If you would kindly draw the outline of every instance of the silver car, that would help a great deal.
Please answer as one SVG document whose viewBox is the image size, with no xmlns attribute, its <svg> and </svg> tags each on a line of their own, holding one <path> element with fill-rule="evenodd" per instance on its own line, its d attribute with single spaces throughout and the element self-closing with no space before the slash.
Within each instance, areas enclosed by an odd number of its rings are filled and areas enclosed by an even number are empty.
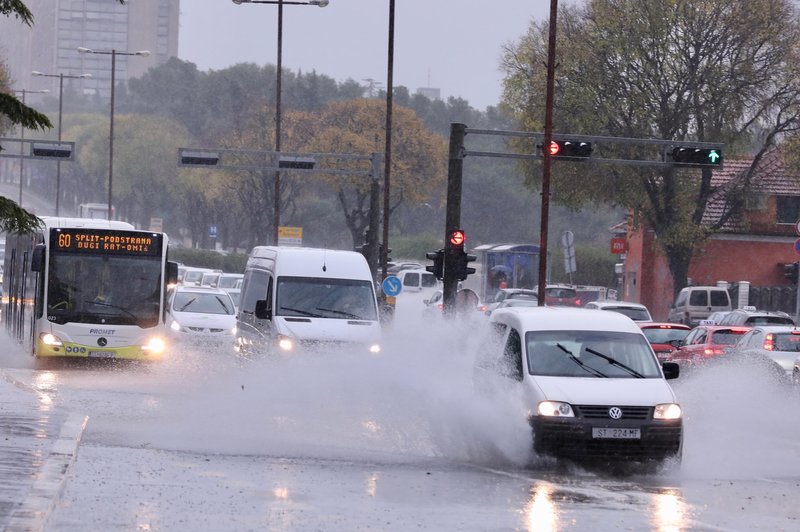
<svg viewBox="0 0 800 532">
<path fill-rule="evenodd" d="M 779 380 L 785 382 L 792 378 L 796 360 L 800 354 L 800 328 L 794 326 L 780 325 L 754 327 L 751 331 L 742 336 L 731 351 L 731 356 L 741 357 L 745 360 L 757 363 L 765 363 L 768 369 L 772 371 Z"/>
</svg>

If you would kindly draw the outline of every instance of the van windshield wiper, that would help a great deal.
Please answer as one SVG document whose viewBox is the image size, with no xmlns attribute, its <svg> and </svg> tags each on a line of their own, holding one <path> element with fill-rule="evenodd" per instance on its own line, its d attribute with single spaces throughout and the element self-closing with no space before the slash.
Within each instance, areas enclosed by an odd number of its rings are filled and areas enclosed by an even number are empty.
<svg viewBox="0 0 800 532">
<path fill-rule="evenodd" d="M 603 354 L 590 348 L 585 348 L 585 352 L 586 351 L 607 361 L 612 365 L 620 368 L 627 372 L 636 378 L 644 378 L 644 375 L 624 364 L 609 356 Z"/>
<path fill-rule="evenodd" d="M 318 307 L 315 309 L 323 311 L 330 312 L 344 316 L 351 319 L 365 319 L 358 315 L 349 312 L 333 309 L 332 309 Z"/>
<path fill-rule="evenodd" d="M 323 317 L 322 315 L 312 312 L 306 310 L 289 307 L 285 307 L 281 306 L 283 307 L 279 307 L 279 310 L 285 310 L 298 313 L 304 315 L 311 317 L 315 317 L 319 318 Z"/>
<path fill-rule="evenodd" d="M 567 349 L 561 344 L 557 342 L 556 346 L 558 347 L 568 355 L 569 359 L 573 361 L 577 364 L 584 370 L 593 375 L 597 377 L 605 378 L 609 377 L 598 370 L 587 366 L 575 356 L 572 352 Z"/>
</svg>

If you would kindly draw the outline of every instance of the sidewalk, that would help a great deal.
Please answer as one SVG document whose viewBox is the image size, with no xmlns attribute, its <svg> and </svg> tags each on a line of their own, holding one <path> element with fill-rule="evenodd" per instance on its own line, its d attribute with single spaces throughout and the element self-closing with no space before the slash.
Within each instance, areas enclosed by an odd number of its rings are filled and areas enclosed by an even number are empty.
<svg viewBox="0 0 800 532">
<path fill-rule="evenodd" d="M 50 512 L 58 501 L 71 466 L 74 461 L 87 418 L 64 411 L 53 404 L 49 396 L 36 391 L 13 377 L 9 372 L 0 367 L 0 530 L 11 532 L 43 530 Z M 4 332 L 0 330 L 0 349 L 6 351 L 17 348 Z"/>
</svg>

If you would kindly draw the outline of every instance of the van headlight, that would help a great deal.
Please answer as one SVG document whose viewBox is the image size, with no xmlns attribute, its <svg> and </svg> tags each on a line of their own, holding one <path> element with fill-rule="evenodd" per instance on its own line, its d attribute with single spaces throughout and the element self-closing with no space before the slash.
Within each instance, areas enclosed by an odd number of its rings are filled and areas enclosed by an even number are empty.
<svg viewBox="0 0 800 532">
<path fill-rule="evenodd" d="M 62 346 L 63 344 L 61 339 L 57 336 L 50 333 L 41 333 L 39 336 L 40 340 L 47 346 Z"/>
<path fill-rule="evenodd" d="M 543 401 L 538 404 L 538 415 L 548 417 L 575 417 L 572 408 L 568 403 L 555 401 Z"/>
<path fill-rule="evenodd" d="M 682 418 L 682 410 L 679 404 L 672 403 L 668 403 L 666 404 L 659 404 L 655 406 L 654 415 L 654 419 L 669 420 L 674 420 Z"/>
<path fill-rule="evenodd" d="M 278 347 L 283 351 L 293 351 L 295 347 L 295 343 L 293 339 L 287 336 L 282 335 L 278 337 Z"/>
</svg>

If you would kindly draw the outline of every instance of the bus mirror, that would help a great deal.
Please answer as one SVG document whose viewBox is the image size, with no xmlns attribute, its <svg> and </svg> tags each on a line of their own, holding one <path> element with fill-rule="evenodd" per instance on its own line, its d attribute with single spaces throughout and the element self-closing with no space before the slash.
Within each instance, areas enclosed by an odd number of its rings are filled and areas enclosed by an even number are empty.
<svg viewBox="0 0 800 532">
<path fill-rule="evenodd" d="M 38 272 L 43 272 L 45 268 L 45 246 L 42 244 L 37 244 L 34 248 L 32 253 L 31 260 L 31 271 Z"/>
<path fill-rule="evenodd" d="M 166 280 L 168 285 L 174 285 L 178 283 L 178 265 L 176 262 L 168 261 L 166 264 Z"/>
<path fill-rule="evenodd" d="M 256 318 L 261 319 L 270 320 L 272 316 L 271 317 L 271 312 L 266 299 L 256 301 L 255 314 Z"/>
</svg>

